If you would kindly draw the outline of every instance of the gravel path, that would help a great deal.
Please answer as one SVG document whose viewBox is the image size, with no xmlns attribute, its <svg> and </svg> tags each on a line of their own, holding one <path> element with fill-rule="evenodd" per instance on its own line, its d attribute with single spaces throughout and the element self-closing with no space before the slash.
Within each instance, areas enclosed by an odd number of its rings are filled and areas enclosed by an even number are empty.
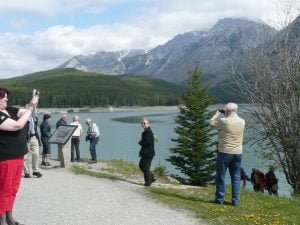
<svg viewBox="0 0 300 225">
<path fill-rule="evenodd" d="M 202 225 L 206 224 L 192 215 L 182 210 L 172 209 L 147 197 L 143 186 L 128 183 L 120 181 L 115 181 L 74 174 L 67 170 L 62 168 L 53 168 L 49 169 L 43 168 L 39 171 L 43 174 L 43 178 L 22 178 L 21 186 L 15 203 L 14 214 L 15 219 L 27 225 L 142 225 Z"/>
</svg>

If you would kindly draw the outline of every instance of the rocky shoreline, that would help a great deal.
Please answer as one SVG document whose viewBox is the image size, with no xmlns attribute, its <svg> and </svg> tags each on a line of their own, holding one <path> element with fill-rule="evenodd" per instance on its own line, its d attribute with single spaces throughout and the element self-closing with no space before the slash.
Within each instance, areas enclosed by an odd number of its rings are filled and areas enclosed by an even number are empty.
<svg viewBox="0 0 300 225">
<path fill-rule="evenodd" d="M 108 107 L 97 107 L 93 108 L 87 107 L 78 108 L 74 107 L 66 108 L 38 108 L 38 113 L 58 114 L 67 113 L 85 113 L 90 112 L 94 113 L 101 112 L 123 112 L 140 111 L 159 110 L 165 110 L 176 109 L 179 107 L 177 106 L 156 106 L 138 107 L 140 106 L 132 107 L 125 106 L 123 107 L 114 107 L 110 106 Z"/>
</svg>

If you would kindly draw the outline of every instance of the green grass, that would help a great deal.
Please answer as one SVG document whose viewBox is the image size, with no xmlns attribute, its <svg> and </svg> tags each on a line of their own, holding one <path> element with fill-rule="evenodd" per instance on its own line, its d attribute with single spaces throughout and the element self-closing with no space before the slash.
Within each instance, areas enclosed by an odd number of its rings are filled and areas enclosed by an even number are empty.
<svg viewBox="0 0 300 225">
<path fill-rule="evenodd" d="M 96 177 L 101 178 L 106 178 L 114 180 L 125 180 L 141 174 L 139 168 L 134 164 L 129 162 L 125 162 L 121 160 L 111 160 L 107 161 L 100 161 L 107 166 L 104 167 L 100 169 L 102 170 L 94 170 L 92 169 L 92 165 L 86 164 L 89 165 L 84 167 L 76 166 L 72 166 L 70 170 L 76 174 L 82 174 Z M 88 162 L 90 160 L 82 158 L 83 163 L 84 162 Z"/>
<path fill-rule="evenodd" d="M 226 193 L 225 205 L 218 205 L 210 202 L 214 197 L 215 188 L 212 186 L 201 188 L 189 188 L 182 190 L 167 188 L 169 189 L 161 188 L 149 188 L 152 197 L 174 207 L 187 209 L 197 214 L 196 215 L 205 220 L 211 224 L 236 225 L 251 225 L 255 224 L 260 225 L 268 224 L 269 225 L 300 224 L 300 216 L 299 212 L 300 208 L 300 203 L 299 199 L 291 199 L 280 197 L 279 198 L 267 196 L 262 194 L 244 190 L 241 191 L 241 202 L 239 206 L 235 207 L 230 204 L 230 192 Z"/>
<path fill-rule="evenodd" d="M 104 170 L 113 174 L 119 174 L 126 178 L 129 178 L 136 175 L 140 174 L 140 170 L 139 169 L 135 164 L 121 160 L 111 160 L 109 161 L 104 161 L 107 163 L 108 167 L 109 168 L 104 169 Z"/>
<path fill-rule="evenodd" d="M 253 192 L 248 190 L 241 190 L 241 202 L 239 206 L 235 207 L 230 204 L 230 187 L 227 187 L 227 191 L 224 205 L 218 205 L 210 202 L 214 199 L 215 186 L 202 187 L 184 186 L 175 185 L 171 186 L 158 186 L 156 185 L 146 189 L 151 197 L 173 207 L 177 208 L 186 209 L 194 213 L 200 218 L 204 219 L 208 224 L 223 225 L 293 225 L 300 224 L 300 198 L 295 198 L 275 197 Z M 123 178 L 135 176 L 141 176 L 141 172 L 135 164 L 130 163 L 119 160 L 112 160 L 110 161 L 103 161 L 109 166 L 99 172 L 92 171 L 87 168 L 72 167 L 72 171 L 78 174 L 84 174 L 96 177 L 124 180 Z M 166 176 L 164 168 L 153 168 L 161 175 Z M 168 180 L 161 176 L 160 180 L 166 181 Z"/>
</svg>

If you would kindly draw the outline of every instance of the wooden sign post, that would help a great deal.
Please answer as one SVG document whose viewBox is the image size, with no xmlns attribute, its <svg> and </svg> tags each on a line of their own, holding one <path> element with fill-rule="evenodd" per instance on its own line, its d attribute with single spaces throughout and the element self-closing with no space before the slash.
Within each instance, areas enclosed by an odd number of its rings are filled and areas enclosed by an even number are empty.
<svg viewBox="0 0 300 225">
<path fill-rule="evenodd" d="M 70 167 L 71 153 L 71 139 L 72 135 L 75 131 L 77 127 L 76 125 L 63 125 L 65 126 L 60 126 L 58 127 L 50 138 L 49 141 L 49 143 L 58 144 L 58 155 L 60 162 L 61 167 L 68 168 Z"/>
</svg>

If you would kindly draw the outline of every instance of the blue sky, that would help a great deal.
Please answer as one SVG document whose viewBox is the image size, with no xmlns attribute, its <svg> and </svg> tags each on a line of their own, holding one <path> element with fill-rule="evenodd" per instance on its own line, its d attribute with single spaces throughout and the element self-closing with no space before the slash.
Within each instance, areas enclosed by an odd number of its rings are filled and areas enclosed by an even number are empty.
<svg viewBox="0 0 300 225">
<path fill-rule="evenodd" d="M 263 21 L 273 26 L 277 25 L 279 12 L 286 8 L 281 2 L 288 2 L 295 10 L 299 4 L 299 0 L 195 0 L 44 0 L 40 1 L 32 0 L 12 0 L 6 1 L 0 0 L 0 78 L 9 78 L 43 70 L 53 69 L 75 55 L 84 54 L 92 54 L 98 51 L 113 51 L 127 49 L 145 48 L 150 49 L 166 42 L 178 34 L 195 30 L 208 30 L 220 19 L 227 17 L 242 17 L 257 21 Z M 296 11 L 292 12 L 297 15 Z"/>
</svg>

